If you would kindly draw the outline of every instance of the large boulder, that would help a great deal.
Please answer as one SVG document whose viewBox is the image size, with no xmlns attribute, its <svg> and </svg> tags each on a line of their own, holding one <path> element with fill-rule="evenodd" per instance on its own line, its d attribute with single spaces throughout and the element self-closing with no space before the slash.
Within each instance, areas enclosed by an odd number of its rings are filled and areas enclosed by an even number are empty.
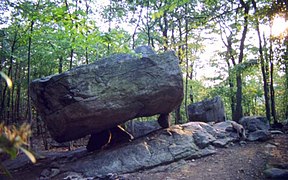
<svg viewBox="0 0 288 180">
<path fill-rule="evenodd" d="M 194 103 L 189 105 L 188 108 L 189 121 L 193 121 L 210 122 L 220 122 L 225 121 L 225 112 L 223 103 L 220 97 L 218 96 L 215 97 L 211 99 L 206 99 L 203 101 Z"/>
<path fill-rule="evenodd" d="M 88 65 L 83 65 L 60 74 L 34 80 L 30 85 L 32 99 L 36 108 L 45 121 L 52 136 L 56 141 L 61 142 L 77 139 L 89 134 L 96 134 L 115 127 L 120 124 L 137 117 L 144 117 L 161 114 L 162 119 L 166 120 L 169 113 L 180 104 L 183 98 L 183 89 L 182 74 L 178 64 L 178 59 L 173 52 L 167 52 L 158 55 L 149 51 L 149 53 L 145 52 L 142 58 L 126 54 L 113 55 Z M 164 121 L 162 124 L 167 125 Z"/>
</svg>

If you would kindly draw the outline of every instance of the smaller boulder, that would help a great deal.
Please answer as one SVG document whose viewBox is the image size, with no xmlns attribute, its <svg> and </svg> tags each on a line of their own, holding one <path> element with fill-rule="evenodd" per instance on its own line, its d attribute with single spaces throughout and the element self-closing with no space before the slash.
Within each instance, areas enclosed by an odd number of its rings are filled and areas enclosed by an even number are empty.
<svg viewBox="0 0 288 180">
<path fill-rule="evenodd" d="M 250 141 L 265 141 L 271 138 L 271 133 L 269 132 L 270 126 L 269 122 L 266 117 L 256 116 L 247 116 L 242 118 L 241 118 L 239 122 L 244 127 L 248 134 L 248 138 L 246 138 Z"/>
<path fill-rule="evenodd" d="M 220 97 L 218 96 L 214 97 L 216 98 L 210 99 L 206 99 L 203 101 L 195 103 L 189 105 L 188 108 L 189 121 L 193 121 L 193 122 L 197 121 L 204 122 L 220 122 L 225 121 L 225 112 L 223 103 Z"/>
<path fill-rule="evenodd" d="M 127 122 L 126 125 L 126 130 L 134 136 L 134 138 L 138 138 L 138 137 L 146 135 L 156 130 L 161 129 L 161 127 L 157 121 L 156 120 L 146 121 L 141 121 L 133 120 L 133 122 Z"/>
<path fill-rule="evenodd" d="M 259 130 L 267 131 L 271 128 L 270 127 L 269 123 L 266 117 L 256 116 L 247 116 L 242 118 L 241 118 L 239 122 L 245 129 L 247 131 L 250 133 Z"/>
</svg>

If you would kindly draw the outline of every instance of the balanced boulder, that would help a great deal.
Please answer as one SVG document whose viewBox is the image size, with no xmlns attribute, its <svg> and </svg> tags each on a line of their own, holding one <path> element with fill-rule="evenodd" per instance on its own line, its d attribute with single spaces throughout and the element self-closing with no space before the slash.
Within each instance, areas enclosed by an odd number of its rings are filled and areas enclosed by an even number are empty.
<svg viewBox="0 0 288 180">
<path fill-rule="evenodd" d="M 147 53 L 141 58 L 127 54 L 123 54 L 113 55 L 88 65 L 80 66 L 60 74 L 34 80 L 30 85 L 32 99 L 36 108 L 46 123 L 51 135 L 56 141 L 61 142 L 77 139 L 89 134 L 96 134 L 115 127 L 120 124 L 137 117 L 146 117 L 159 114 L 166 117 L 175 108 L 180 104 L 183 98 L 183 87 L 182 74 L 178 63 L 178 59 L 173 52 L 166 52 L 158 55 L 151 53 Z"/>
</svg>

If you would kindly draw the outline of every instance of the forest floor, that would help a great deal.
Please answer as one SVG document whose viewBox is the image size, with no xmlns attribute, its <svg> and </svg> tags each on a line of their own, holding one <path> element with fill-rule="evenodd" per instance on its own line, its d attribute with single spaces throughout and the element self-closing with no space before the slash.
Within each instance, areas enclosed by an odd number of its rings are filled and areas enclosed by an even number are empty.
<svg viewBox="0 0 288 180">
<path fill-rule="evenodd" d="M 226 148 L 218 148 L 216 154 L 199 159 L 185 160 L 149 170 L 122 175 L 123 179 L 135 179 L 144 180 L 148 179 L 161 180 L 179 180 L 177 179 L 201 180 L 263 180 L 267 179 L 263 172 L 267 167 L 280 164 L 283 165 L 283 164 L 287 165 L 288 161 L 288 137 L 287 133 L 282 135 L 273 135 L 272 139 L 264 142 L 248 142 L 243 145 L 236 143 Z"/>
<path fill-rule="evenodd" d="M 234 143 L 225 148 L 217 148 L 216 154 L 197 159 L 181 160 L 180 161 L 146 170 L 120 175 L 112 175 L 104 179 L 109 180 L 145 180 L 149 179 L 158 180 L 180 180 L 178 179 L 186 180 L 229 180 L 267 180 L 263 172 L 269 165 L 280 164 L 288 165 L 288 134 L 283 134 L 279 135 L 273 135 L 270 140 L 263 142 L 247 142 L 243 144 L 238 143 Z M 30 167 L 24 171 L 17 171 L 11 172 L 14 179 L 28 179 L 30 180 L 39 179 L 39 174 L 41 170 L 37 168 Z M 65 179 L 62 175 L 52 179 Z"/>
</svg>

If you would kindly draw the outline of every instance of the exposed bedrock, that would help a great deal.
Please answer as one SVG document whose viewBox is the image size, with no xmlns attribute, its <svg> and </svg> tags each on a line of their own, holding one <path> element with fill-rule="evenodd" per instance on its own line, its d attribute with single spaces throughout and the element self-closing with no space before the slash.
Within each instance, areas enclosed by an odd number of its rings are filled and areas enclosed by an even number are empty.
<svg viewBox="0 0 288 180">
<path fill-rule="evenodd" d="M 35 80 L 30 85 L 32 99 L 37 110 L 45 121 L 52 136 L 56 141 L 61 142 L 77 139 L 89 134 L 96 134 L 112 128 L 134 118 L 141 117 L 146 117 L 159 114 L 162 114 L 160 121 L 164 127 L 170 125 L 162 121 L 168 118 L 168 114 L 176 107 L 180 104 L 183 98 L 183 87 L 182 74 L 178 63 L 178 59 L 173 52 L 166 52 L 162 54 L 147 53 L 141 58 L 126 54 L 118 54 L 96 61 L 92 64 L 80 66 L 69 71 L 59 74 Z"/>
</svg>

